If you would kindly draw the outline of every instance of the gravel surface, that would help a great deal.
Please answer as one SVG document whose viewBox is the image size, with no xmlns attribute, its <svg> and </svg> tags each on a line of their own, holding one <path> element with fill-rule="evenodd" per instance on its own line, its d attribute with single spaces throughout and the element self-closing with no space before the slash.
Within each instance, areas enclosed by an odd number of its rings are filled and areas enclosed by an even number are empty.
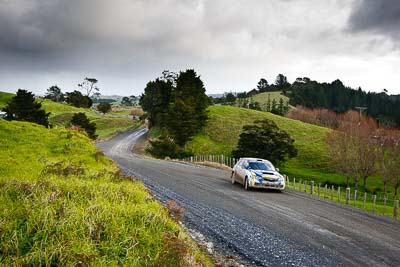
<svg viewBox="0 0 400 267">
<path fill-rule="evenodd" d="M 97 144 L 97 146 L 118 163 L 123 171 L 142 180 L 160 202 L 165 203 L 169 200 L 174 200 L 186 209 L 184 220 L 186 226 L 203 234 L 207 240 L 213 241 L 214 248 L 228 255 L 234 255 L 245 261 L 246 265 L 256 266 L 400 266 L 400 223 L 392 219 L 364 212 L 355 208 L 325 201 L 299 192 L 288 190 L 283 193 L 261 190 L 244 191 L 240 185 L 231 185 L 230 180 L 230 172 L 223 170 L 218 170 L 206 167 L 145 158 L 131 153 L 132 146 L 141 139 L 148 130 L 142 129 L 124 133 L 110 141 Z"/>
</svg>

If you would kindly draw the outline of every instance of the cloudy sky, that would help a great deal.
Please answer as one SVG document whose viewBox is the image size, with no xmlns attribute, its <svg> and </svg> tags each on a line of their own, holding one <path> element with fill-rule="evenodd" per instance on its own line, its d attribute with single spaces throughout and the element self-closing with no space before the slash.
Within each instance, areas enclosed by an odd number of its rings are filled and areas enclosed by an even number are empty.
<svg viewBox="0 0 400 267">
<path fill-rule="evenodd" d="M 314 80 L 330 82 L 340 78 L 347 86 L 360 87 L 367 91 L 381 91 L 385 88 L 392 94 L 400 94 L 400 0 L 162 0 L 0 0 L 0 90 L 14 92 L 19 88 L 27 89 L 39 94 L 44 94 L 47 88 L 56 84 L 64 91 L 75 90 L 84 77 L 94 77 L 98 79 L 102 94 L 136 95 L 142 92 L 147 82 L 159 76 L 164 69 L 175 71 L 193 68 L 201 75 L 208 93 L 249 90 L 255 87 L 259 78 L 264 77 L 271 83 L 279 72 L 285 74 L 291 83 L 296 77 L 309 77 Z"/>
</svg>

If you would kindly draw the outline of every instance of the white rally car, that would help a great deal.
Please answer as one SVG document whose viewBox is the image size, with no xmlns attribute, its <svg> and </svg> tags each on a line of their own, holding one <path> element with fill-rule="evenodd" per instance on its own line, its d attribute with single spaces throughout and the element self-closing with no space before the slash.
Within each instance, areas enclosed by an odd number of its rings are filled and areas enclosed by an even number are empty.
<svg viewBox="0 0 400 267">
<path fill-rule="evenodd" d="M 255 158 L 240 158 L 233 168 L 231 176 L 232 184 L 238 182 L 244 185 L 245 190 L 248 190 L 250 188 L 263 188 L 274 189 L 284 191 L 285 187 L 285 180 L 283 176 L 279 173 L 279 169 L 275 168 L 272 163 L 267 160 L 263 159 Z"/>
</svg>

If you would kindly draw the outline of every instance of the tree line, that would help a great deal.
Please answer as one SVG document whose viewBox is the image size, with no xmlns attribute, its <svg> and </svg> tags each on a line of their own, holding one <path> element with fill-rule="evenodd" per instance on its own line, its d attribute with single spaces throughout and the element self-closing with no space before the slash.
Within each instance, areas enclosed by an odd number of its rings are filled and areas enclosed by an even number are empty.
<svg viewBox="0 0 400 267">
<path fill-rule="evenodd" d="M 209 99 L 205 93 L 205 87 L 199 75 L 193 69 L 189 69 L 178 73 L 167 71 L 163 72 L 161 77 L 157 78 L 153 81 L 148 82 L 141 97 L 139 102 L 146 114 L 149 128 L 156 127 L 161 133 L 159 139 L 150 141 L 151 145 L 149 152 L 155 156 L 161 158 L 165 157 L 178 158 L 184 157 L 192 152 L 185 150 L 185 144 L 199 131 L 204 127 L 208 116 L 207 108 L 210 104 Z"/>
<path fill-rule="evenodd" d="M 267 92 L 273 92 L 282 91 L 282 94 L 286 96 L 287 92 L 291 85 L 288 81 L 286 76 L 282 74 L 278 74 L 275 80 L 275 83 L 271 84 L 265 78 L 261 78 L 257 84 L 257 87 L 247 92 L 246 91 L 237 93 L 230 92 L 226 92 L 220 97 L 211 97 L 210 100 L 213 104 L 219 104 L 236 106 L 250 109 L 263 111 L 270 112 L 274 114 L 284 116 L 289 110 L 289 102 L 287 101 L 285 102 L 281 97 L 278 102 L 276 99 L 271 99 L 269 95 L 267 101 L 264 105 L 254 100 L 252 97 L 257 94 Z"/>
<path fill-rule="evenodd" d="M 366 114 L 378 120 L 380 124 L 395 126 L 400 126 L 400 96 L 388 95 L 386 90 L 380 93 L 366 92 L 359 88 L 357 90 L 344 86 L 340 80 L 336 80 L 331 83 L 320 83 L 305 77 L 306 78 L 297 78 L 295 82 L 289 87 L 290 104 L 294 106 L 298 105 L 310 108 L 326 108 L 338 113 L 343 113 L 351 109 L 358 107 L 366 107 Z"/>
</svg>

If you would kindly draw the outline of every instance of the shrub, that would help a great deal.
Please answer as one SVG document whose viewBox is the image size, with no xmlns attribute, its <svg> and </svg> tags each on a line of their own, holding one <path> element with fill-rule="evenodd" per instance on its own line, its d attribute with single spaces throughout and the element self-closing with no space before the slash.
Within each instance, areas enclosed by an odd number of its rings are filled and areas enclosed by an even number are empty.
<svg viewBox="0 0 400 267">
<path fill-rule="evenodd" d="M 274 122 L 266 119 L 266 120 L 256 120 L 253 125 L 245 125 L 239 138 L 238 147 L 232 153 L 235 158 L 246 157 L 255 157 L 267 159 L 273 163 L 276 164 L 284 161 L 286 157 L 295 157 L 297 154 L 297 149 L 293 146 L 294 140 L 289 135 L 288 133 L 278 128 Z"/>
<path fill-rule="evenodd" d="M 97 110 L 103 113 L 104 114 L 110 111 L 111 111 L 111 104 L 107 102 L 102 102 L 97 105 Z"/>
<path fill-rule="evenodd" d="M 157 140 L 151 141 L 150 140 L 151 147 L 147 149 L 147 153 L 148 152 L 153 156 L 159 158 L 164 158 L 168 157 L 173 158 L 180 158 L 187 157 L 193 155 L 190 151 L 187 151 L 178 146 L 168 135 L 164 134 Z"/>
<path fill-rule="evenodd" d="M 84 129 L 85 131 L 91 139 L 96 139 L 97 137 L 96 133 L 95 135 L 96 129 L 96 125 L 95 123 L 91 123 L 85 114 L 80 112 L 81 113 L 77 113 L 72 117 L 71 122 L 70 124 L 73 126 L 78 126 Z"/>
</svg>

